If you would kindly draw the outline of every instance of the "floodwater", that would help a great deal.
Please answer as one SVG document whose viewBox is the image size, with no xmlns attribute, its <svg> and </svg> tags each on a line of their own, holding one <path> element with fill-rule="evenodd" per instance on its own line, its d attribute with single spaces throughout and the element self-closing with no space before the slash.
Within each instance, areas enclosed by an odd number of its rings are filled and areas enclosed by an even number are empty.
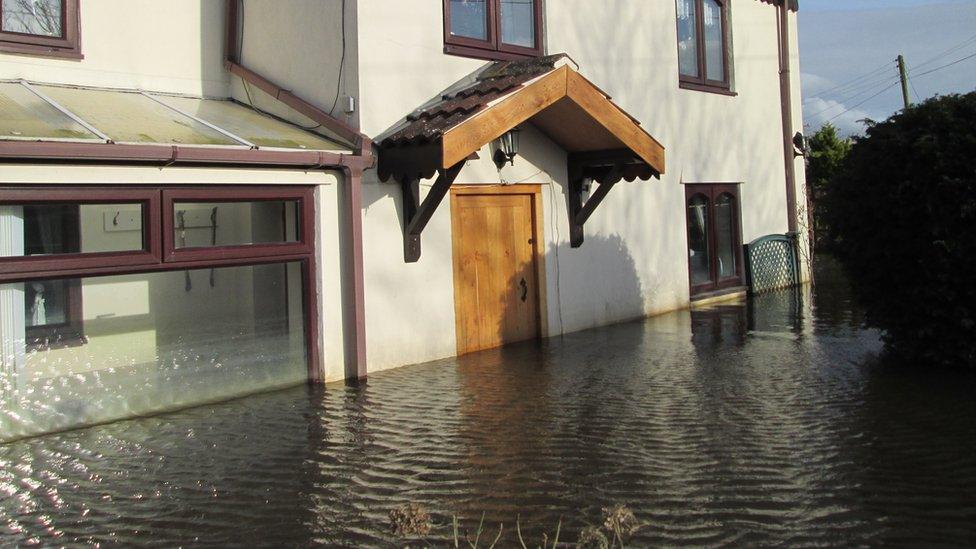
<svg viewBox="0 0 976 549">
<path fill-rule="evenodd" d="M 625 503 L 644 525 L 629 542 L 633 545 L 753 545 L 976 544 L 976 383 L 972 378 L 924 370 L 895 370 L 880 363 L 878 333 L 862 329 L 842 278 L 823 268 L 814 290 L 767 294 L 750 302 L 673 314 L 520 346 L 375 374 L 362 386 L 302 387 L 184 411 L 0 445 L 0 540 L 5 544 L 106 544 L 389 545 L 401 542 L 392 534 L 388 514 L 396 506 L 417 501 L 433 514 L 434 528 L 421 542 L 453 545 L 451 516 L 458 516 L 462 533 L 475 530 L 484 513 L 487 537 L 492 539 L 503 522 L 502 544 L 513 545 L 516 518 L 527 543 L 535 546 L 561 523 L 560 540 L 574 542 L 583 526 L 603 524 L 603 507 Z"/>
</svg>

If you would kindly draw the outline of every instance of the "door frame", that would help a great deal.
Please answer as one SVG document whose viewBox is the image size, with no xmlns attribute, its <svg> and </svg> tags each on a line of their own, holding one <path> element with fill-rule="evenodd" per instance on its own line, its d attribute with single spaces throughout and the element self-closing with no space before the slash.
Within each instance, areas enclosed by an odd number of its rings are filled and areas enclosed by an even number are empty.
<svg viewBox="0 0 976 549">
<path fill-rule="evenodd" d="M 542 184 L 520 183 L 518 184 L 462 184 L 452 185 L 450 194 L 451 216 L 452 266 L 454 292 L 456 347 L 457 354 L 461 354 L 461 346 L 459 325 L 460 317 L 458 306 L 461 300 L 459 287 L 456 283 L 459 277 L 459 239 L 455 237 L 460 234 L 460 217 L 454 213 L 458 211 L 457 202 L 461 196 L 482 195 L 526 195 L 531 198 L 532 212 L 533 253 L 535 262 L 535 282 L 538 294 L 536 315 L 537 325 L 536 341 L 548 337 L 548 316 L 545 253 L 547 243 L 545 239 L 544 214 L 542 195 Z"/>
</svg>

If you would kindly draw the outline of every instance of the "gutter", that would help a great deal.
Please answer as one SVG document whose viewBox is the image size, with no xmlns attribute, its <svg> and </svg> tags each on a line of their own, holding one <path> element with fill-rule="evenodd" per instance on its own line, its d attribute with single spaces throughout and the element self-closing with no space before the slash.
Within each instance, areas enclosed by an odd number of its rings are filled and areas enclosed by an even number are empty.
<svg viewBox="0 0 976 549">
<path fill-rule="evenodd" d="M 311 169 L 329 167 L 341 168 L 347 165 L 359 165 L 362 157 L 345 154 L 322 151 L 276 151 L 259 149 L 212 147 L 185 145 L 61 142 L 53 141 L 0 141 L 0 159 L 15 161 L 31 161 L 112 162 L 159 165 L 218 165 L 307 168 Z"/>
<path fill-rule="evenodd" d="M 367 372 L 365 338 L 365 313 L 362 229 L 362 193 L 361 180 L 363 171 L 375 166 L 372 140 L 351 126 L 240 63 L 237 50 L 239 14 L 242 0 L 227 0 L 227 12 L 225 28 L 225 68 L 233 74 L 268 94 L 352 144 L 357 152 L 351 155 L 338 155 L 338 158 L 324 157 L 321 167 L 341 169 L 348 184 L 345 194 L 345 201 L 348 242 L 348 256 L 341 263 L 346 266 L 345 308 L 346 358 L 346 378 L 365 379 Z M 314 337 L 318 338 L 322 335 L 320 330 Z M 314 379 L 325 378 L 321 374 Z"/>
<path fill-rule="evenodd" d="M 779 42 L 778 47 L 780 66 L 780 86 L 782 123 L 787 203 L 788 231 L 794 234 L 798 231 L 797 212 L 795 159 L 793 140 L 794 131 L 790 55 L 789 4 L 788 0 L 782 0 L 777 6 L 779 18 L 778 33 Z"/>
</svg>

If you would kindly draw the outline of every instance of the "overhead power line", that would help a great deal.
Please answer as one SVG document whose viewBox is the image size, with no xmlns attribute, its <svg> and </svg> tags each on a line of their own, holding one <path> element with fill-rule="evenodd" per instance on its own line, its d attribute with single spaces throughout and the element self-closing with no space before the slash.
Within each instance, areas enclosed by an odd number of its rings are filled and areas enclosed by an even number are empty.
<svg viewBox="0 0 976 549">
<path fill-rule="evenodd" d="M 826 122 L 831 122 L 836 119 L 866 103 L 871 100 L 881 95 L 887 91 L 899 85 L 900 85 L 900 80 L 886 87 L 877 93 L 858 103 L 848 108 L 842 112 L 831 118 Z"/>
<path fill-rule="evenodd" d="M 914 85 L 914 80 L 915 76 L 912 71 L 911 67 L 907 67 L 907 71 L 909 75 L 909 81 L 911 89 L 915 96 L 917 102 L 921 102 L 922 98 Z"/>
<path fill-rule="evenodd" d="M 843 108 L 845 103 L 863 96 L 868 93 L 871 93 L 879 89 L 879 86 L 883 86 L 883 89 L 896 85 L 900 82 L 898 75 L 891 75 L 883 81 L 875 82 L 873 86 L 865 89 L 853 95 L 840 100 L 836 100 L 835 104 L 814 113 L 804 116 L 812 118 L 838 108 Z"/>
<path fill-rule="evenodd" d="M 916 77 L 921 77 L 944 69 L 955 65 L 965 61 L 972 58 L 976 57 L 976 52 L 975 52 L 967 56 L 954 61 L 918 74 L 917 73 Z"/>
<path fill-rule="evenodd" d="M 822 91 L 818 92 L 817 96 L 838 92 L 852 86 L 863 83 L 865 80 L 873 78 L 879 75 L 891 66 L 887 63 L 867 73 L 865 73 L 853 79 Z M 802 101 L 805 103 L 817 97 L 815 97 Z"/>
<path fill-rule="evenodd" d="M 976 43 L 976 35 L 974 35 L 960 43 L 919 64 L 915 66 L 915 69 L 919 69 L 924 66 L 939 60 L 966 47 L 967 46 L 972 43 Z"/>
</svg>

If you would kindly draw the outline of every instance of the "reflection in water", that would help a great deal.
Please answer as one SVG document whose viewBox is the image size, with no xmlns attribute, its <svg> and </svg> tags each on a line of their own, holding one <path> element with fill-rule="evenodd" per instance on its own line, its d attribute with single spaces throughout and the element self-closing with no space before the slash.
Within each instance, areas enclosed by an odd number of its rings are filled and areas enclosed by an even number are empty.
<svg viewBox="0 0 976 549">
<path fill-rule="evenodd" d="M 976 544 L 976 403 L 972 378 L 883 370 L 877 365 L 878 334 L 863 330 L 843 284 L 824 274 L 813 293 L 774 294 L 743 304 L 666 315 L 644 321 L 377 374 L 366 385 L 317 389 L 299 388 L 176 413 L 17 442 L 0 447 L 0 534 L 7 543 L 71 544 L 78 541 L 237 544 L 260 540 L 283 545 L 375 545 L 392 541 L 387 515 L 392 507 L 414 500 L 430 508 L 439 525 L 430 541 L 436 545 L 450 537 L 450 515 L 458 512 L 465 527 L 474 528 L 484 511 L 490 523 L 505 522 L 507 533 L 520 514 L 524 534 L 537 540 L 563 516 L 564 539 L 572 540 L 583 526 L 600 521 L 601 507 L 623 501 L 647 524 L 633 544 L 879 544 Z"/>
</svg>

